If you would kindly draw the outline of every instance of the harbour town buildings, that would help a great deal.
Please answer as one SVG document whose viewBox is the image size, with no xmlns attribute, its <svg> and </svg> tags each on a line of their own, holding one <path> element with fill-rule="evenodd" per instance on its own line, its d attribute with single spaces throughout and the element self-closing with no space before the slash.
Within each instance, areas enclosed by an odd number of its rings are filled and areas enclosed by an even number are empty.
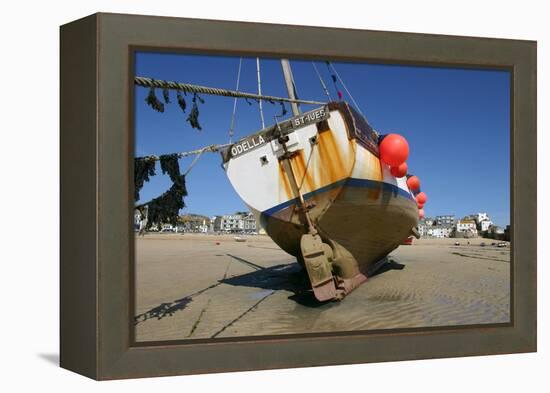
<svg viewBox="0 0 550 393">
<path fill-rule="evenodd" d="M 237 212 L 233 214 L 222 215 L 210 217 L 194 214 L 186 214 L 178 217 L 177 225 L 166 223 L 159 225 L 155 223 L 149 227 L 148 231 L 159 232 L 194 233 L 207 233 L 212 232 L 217 233 L 221 232 L 230 233 L 261 233 L 263 230 L 251 212 Z M 135 232 L 145 229 L 147 224 L 146 219 L 137 209 L 134 215 L 134 228 Z"/>
<path fill-rule="evenodd" d="M 509 230 L 506 231 L 499 227 L 494 225 L 487 213 L 477 213 L 466 216 L 461 219 L 457 220 L 454 215 L 440 215 L 433 218 L 427 217 L 419 221 L 418 230 L 421 237 L 426 238 L 457 237 L 468 238 L 480 236 L 504 240 L 509 240 Z"/>
<path fill-rule="evenodd" d="M 440 225 L 438 226 L 445 225 L 454 226 L 455 224 L 455 216 L 453 215 L 440 215 L 435 217 L 435 221 L 436 225 Z"/>
</svg>

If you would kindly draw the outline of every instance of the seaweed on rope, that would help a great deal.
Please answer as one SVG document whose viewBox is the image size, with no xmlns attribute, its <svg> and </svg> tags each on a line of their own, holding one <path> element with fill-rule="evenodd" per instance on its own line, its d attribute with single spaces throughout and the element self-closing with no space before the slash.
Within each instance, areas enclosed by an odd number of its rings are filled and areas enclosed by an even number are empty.
<svg viewBox="0 0 550 393">
<path fill-rule="evenodd" d="M 204 104 L 204 100 L 196 93 L 195 93 L 192 100 L 193 103 L 192 108 L 186 120 L 190 123 L 191 127 L 199 130 L 203 130 L 199 122 L 199 108 L 198 110 L 197 100 L 203 104 Z"/>
<path fill-rule="evenodd" d="M 145 100 L 148 105 L 156 111 L 163 113 L 165 108 L 163 103 L 156 97 L 155 88 L 156 87 L 152 86 L 149 91 L 148 95 Z"/>
<path fill-rule="evenodd" d="M 163 174 L 168 174 L 173 184 L 168 190 L 158 197 L 151 200 L 136 207 L 140 212 L 143 217 L 147 216 L 147 230 L 154 224 L 170 223 L 176 225 L 180 210 L 185 207 L 184 198 L 187 194 L 185 179 L 185 175 L 181 174 L 178 159 L 178 153 L 163 155 L 159 157 L 144 157 L 135 159 L 135 201 L 139 200 L 139 193 L 145 181 L 149 181 L 151 176 L 155 176 L 155 164 L 157 160 L 160 161 L 160 166 Z"/>
<path fill-rule="evenodd" d="M 149 88 L 149 92 L 145 100 L 148 105 L 157 112 L 163 113 L 165 110 L 165 104 L 171 104 L 169 90 L 176 90 L 176 96 L 178 104 L 185 114 L 188 107 L 184 97 L 188 92 L 193 94 L 192 105 L 186 120 L 195 129 L 202 130 L 199 120 L 199 110 L 198 103 L 203 104 L 206 102 L 199 94 L 203 94 L 239 98 L 243 98 L 250 105 L 252 105 L 251 99 L 258 103 L 262 100 L 268 101 L 272 104 L 276 102 L 280 103 L 282 111 L 280 117 L 286 115 L 287 113 L 284 103 L 290 103 L 314 105 L 324 105 L 326 102 L 279 97 L 266 95 L 262 95 L 218 88 L 168 81 L 136 76 L 134 79 L 134 85 L 142 87 Z M 162 89 L 164 103 L 158 99 L 155 92 L 156 88 Z"/>
<path fill-rule="evenodd" d="M 180 210 L 185 207 L 184 198 L 187 194 L 184 175 L 180 175 L 179 180 L 173 184 L 171 188 L 158 197 L 144 204 L 137 207 L 143 215 L 143 210 L 145 210 L 145 206 L 147 206 L 147 220 L 146 229 L 148 229 L 154 224 L 161 225 L 159 224 L 169 223 L 176 226 Z"/>
<path fill-rule="evenodd" d="M 134 185 L 135 183 L 134 195 L 135 201 L 140 199 L 139 193 L 143 186 L 145 182 L 149 181 L 151 176 L 153 176 L 156 174 L 155 169 L 156 162 L 156 158 L 152 157 L 136 157 L 134 160 Z"/>
</svg>

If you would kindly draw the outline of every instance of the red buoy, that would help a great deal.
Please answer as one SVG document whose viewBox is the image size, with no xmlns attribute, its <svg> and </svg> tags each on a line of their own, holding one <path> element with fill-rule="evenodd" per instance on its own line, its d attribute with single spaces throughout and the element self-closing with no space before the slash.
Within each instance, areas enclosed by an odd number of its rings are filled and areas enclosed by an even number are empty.
<svg viewBox="0 0 550 393">
<path fill-rule="evenodd" d="M 396 167 L 391 167 L 391 173 L 394 177 L 399 178 L 404 177 L 407 173 L 408 167 L 406 162 L 403 163 Z"/>
<path fill-rule="evenodd" d="M 426 203 L 427 199 L 427 195 L 423 192 L 419 192 L 416 197 L 417 203 L 422 204 L 422 205 Z"/>
<path fill-rule="evenodd" d="M 383 162 L 393 167 L 397 167 L 402 164 L 407 160 L 409 152 L 409 148 L 407 140 L 403 136 L 396 134 L 387 134 L 383 139 L 379 146 L 380 157 Z"/>
<path fill-rule="evenodd" d="M 421 219 L 424 218 L 425 214 L 423 209 L 419 209 L 418 214 L 419 214 L 419 218 Z"/>
<path fill-rule="evenodd" d="M 408 188 L 412 191 L 418 191 L 420 188 L 420 181 L 418 177 L 416 176 L 412 176 L 407 179 L 407 184 Z"/>
</svg>

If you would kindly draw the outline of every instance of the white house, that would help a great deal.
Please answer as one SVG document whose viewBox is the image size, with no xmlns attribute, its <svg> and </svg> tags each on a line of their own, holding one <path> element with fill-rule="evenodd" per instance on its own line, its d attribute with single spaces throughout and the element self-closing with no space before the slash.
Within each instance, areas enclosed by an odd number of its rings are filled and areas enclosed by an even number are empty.
<svg viewBox="0 0 550 393">
<path fill-rule="evenodd" d="M 481 223 L 483 221 L 490 221 L 490 219 L 487 213 L 479 213 L 472 215 L 477 223 Z"/>
<path fill-rule="evenodd" d="M 457 232 L 470 233 L 477 235 L 477 228 L 475 220 L 469 219 L 461 219 L 463 220 L 459 220 L 457 224 L 456 229 Z"/>
<path fill-rule="evenodd" d="M 450 236 L 452 231 L 452 227 L 447 225 L 439 225 L 437 226 L 428 227 L 427 230 L 427 236 L 431 237 L 440 238 L 445 238 Z"/>
<path fill-rule="evenodd" d="M 493 226 L 493 222 L 490 220 L 486 219 L 479 222 L 481 231 L 488 231 L 491 226 Z"/>
<path fill-rule="evenodd" d="M 427 235 L 428 225 L 427 225 L 424 223 L 419 223 L 418 226 L 418 230 L 421 237 L 426 237 Z"/>
<path fill-rule="evenodd" d="M 223 215 L 221 219 L 220 229 L 221 231 L 232 232 L 240 231 L 244 230 L 244 223 L 243 216 L 239 214 L 234 214 L 232 215 Z"/>
</svg>

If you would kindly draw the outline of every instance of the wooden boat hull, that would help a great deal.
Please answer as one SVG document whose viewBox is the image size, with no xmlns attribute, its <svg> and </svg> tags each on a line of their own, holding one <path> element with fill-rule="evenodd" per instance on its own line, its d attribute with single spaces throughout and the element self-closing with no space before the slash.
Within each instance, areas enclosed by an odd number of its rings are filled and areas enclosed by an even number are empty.
<svg viewBox="0 0 550 393">
<path fill-rule="evenodd" d="M 318 200 L 324 198 L 331 200 L 330 204 L 316 222 L 323 237 L 334 240 L 350 252 L 360 265 L 360 270 L 366 274 L 374 264 L 400 245 L 411 233 L 411 228 L 417 225 L 418 213 L 415 201 L 408 195 L 398 190 L 381 182 L 372 182 L 349 178 L 341 186 L 322 191 L 316 196 Z M 298 207 L 294 204 L 271 214 L 259 214 L 262 225 L 270 237 L 284 250 L 290 254 L 299 258 L 300 254 L 300 238 L 306 231 L 304 226 L 293 223 L 286 219 Z M 306 194 L 306 201 L 310 199 Z"/>
<path fill-rule="evenodd" d="M 303 263 L 301 238 L 308 233 L 299 196 L 304 199 L 308 214 L 324 242 L 330 245 L 336 254 L 347 257 L 334 259 L 333 268 L 336 279 L 348 280 L 343 284 L 349 291 L 365 280 L 376 264 L 411 235 L 418 222 L 418 209 L 413 195 L 406 185 L 406 179 L 392 177 L 389 167 L 382 163 L 378 156 L 378 135 L 361 116 L 345 103 L 333 103 L 327 107 L 311 111 L 237 142 L 223 154 L 225 170 L 236 191 L 249 207 L 268 234 L 280 247 Z M 285 138 L 284 149 L 280 147 L 281 135 Z"/>
</svg>

